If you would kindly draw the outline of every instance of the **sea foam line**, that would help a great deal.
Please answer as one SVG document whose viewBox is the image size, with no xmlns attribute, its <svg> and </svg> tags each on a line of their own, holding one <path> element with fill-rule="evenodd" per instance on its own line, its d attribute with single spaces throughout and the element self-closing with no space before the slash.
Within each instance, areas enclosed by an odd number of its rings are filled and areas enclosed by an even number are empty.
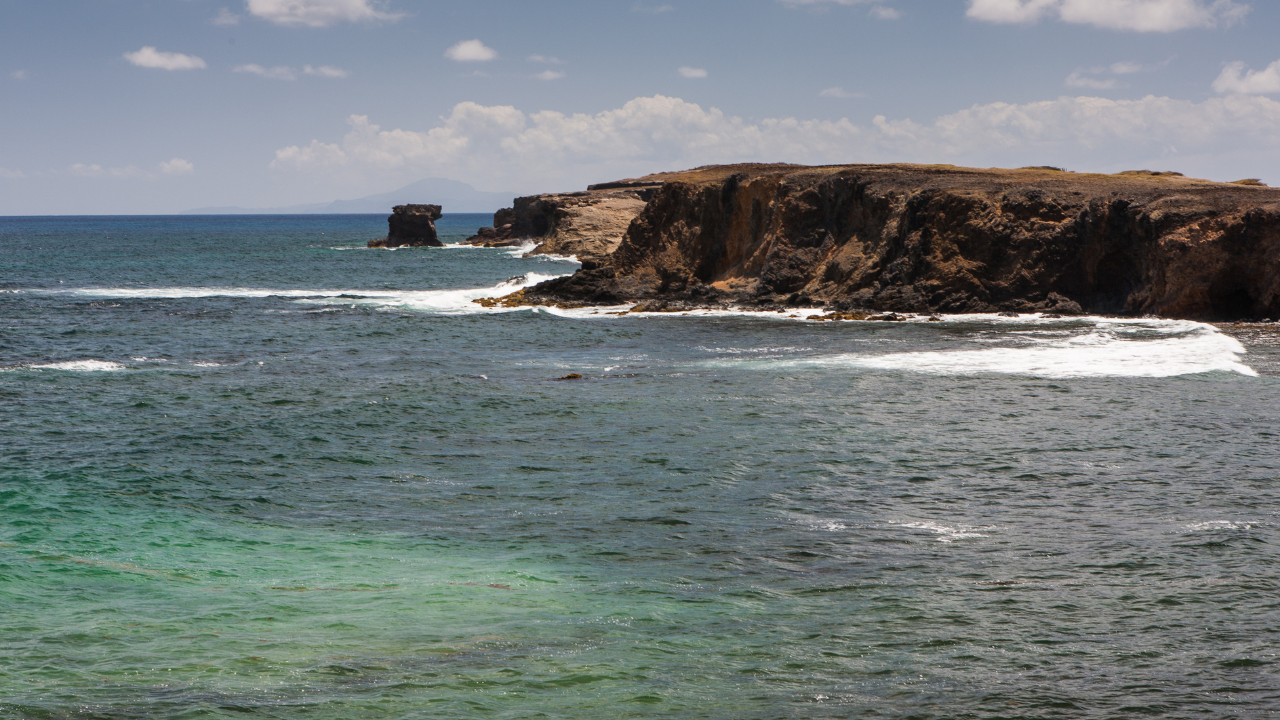
<svg viewBox="0 0 1280 720">
<path fill-rule="evenodd" d="M 36 364 L 29 364 L 0 368 L 0 372 L 7 372 L 21 370 L 55 370 L 79 372 L 125 371 L 128 366 L 118 363 L 93 359 L 68 361 L 54 363 Z"/>
<path fill-rule="evenodd" d="M 1221 371 L 1256 377 L 1258 373 L 1240 360 L 1246 351 L 1242 343 L 1209 325 L 1190 321 L 1166 320 L 1121 320 L 1109 318 L 1073 318 L 1074 327 L 1063 325 L 1061 333 L 1011 334 L 1000 337 L 968 338 L 969 343 L 1000 343 L 1008 346 L 879 354 L 871 353 L 844 353 L 815 357 L 744 360 L 723 357 L 710 363 L 770 367 L 805 367 L 892 370 L 954 376 L 1005 374 L 1052 378 L 1120 377 L 1170 377 Z M 966 318 L 965 322 L 975 322 L 978 318 Z"/>
<path fill-rule="evenodd" d="M 412 310 L 451 313 L 478 313 L 507 312 L 521 308 L 485 308 L 472 302 L 476 299 L 506 295 L 564 275 L 530 272 L 490 287 L 434 290 L 286 289 L 232 287 L 134 287 L 78 288 L 28 291 L 34 294 L 63 295 L 90 298 L 133 299 L 191 299 L 224 297 L 229 298 L 284 298 L 311 304 L 399 307 Z"/>
</svg>

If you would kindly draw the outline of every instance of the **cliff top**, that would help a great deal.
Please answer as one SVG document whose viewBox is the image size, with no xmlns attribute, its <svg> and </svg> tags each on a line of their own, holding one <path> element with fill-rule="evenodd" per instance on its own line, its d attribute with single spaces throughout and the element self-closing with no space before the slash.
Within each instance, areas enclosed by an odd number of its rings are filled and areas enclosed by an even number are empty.
<svg viewBox="0 0 1280 720">
<path fill-rule="evenodd" d="M 660 173 L 594 186 L 599 188 L 653 185 L 668 182 L 681 182 L 699 185 L 720 183 L 734 174 L 745 174 L 750 177 L 779 176 L 796 176 L 811 182 L 815 176 L 848 174 L 867 176 L 886 183 L 912 189 L 927 188 L 957 192 L 1000 193 L 1016 188 L 1037 188 L 1055 193 L 1079 193 L 1084 199 L 1114 194 L 1140 198 L 1177 195 L 1213 196 L 1213 200 L 1254 204 L 1280 201 L 1280 188 L 1270 188 L 1253 179 L 1226 183 L 1186 177 L 1178 173 L 1143 170 L 1127 171 L 1115 174 L 1079 173 L 1048 167 L 1031 167 L 1015 169 L 987 168 L 899 163 L 810 166 L 787 164 L 745 163 L 741 164 L 705 166 L 682 171 Z"/>
</svg>

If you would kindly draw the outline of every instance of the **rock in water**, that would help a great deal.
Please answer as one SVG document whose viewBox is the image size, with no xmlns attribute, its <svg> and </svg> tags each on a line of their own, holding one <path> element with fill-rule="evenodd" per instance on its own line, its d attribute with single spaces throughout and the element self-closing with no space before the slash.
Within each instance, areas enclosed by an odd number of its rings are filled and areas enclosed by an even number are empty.
<svg viewBox="0 0 1280 720">
<path fill-rule="evenodd" d="M 393 214 L 388 217 L 389 233 L 387 237 L 379 240 L 369 241 L 368 247 L 442 247 L 443 243 L 439 241 L 434 222 L 442 217 L 442 208 L 438 205 L 424 205 L 412 204 L 393 207 Z"/>
</svg>

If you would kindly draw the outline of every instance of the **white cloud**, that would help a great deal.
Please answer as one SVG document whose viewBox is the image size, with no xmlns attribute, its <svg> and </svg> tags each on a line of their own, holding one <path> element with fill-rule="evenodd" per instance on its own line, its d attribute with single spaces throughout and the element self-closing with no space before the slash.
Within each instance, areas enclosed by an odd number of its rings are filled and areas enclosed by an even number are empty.
<svg viewBox="0 0 1280 720">
<path fill-rule="evenodd" d="M 1102 66 L 1085 69 L 1078 69 L 1072 73 L 1064 80 L 1064 84 L 1069 87 L 1099 90 L 1116 89 L 1128 86 L 1120 81 L 1117 76 L 1156 71 L 1168 65 L 1172 61 L 1172 57 L 1160 63 L 1149 65 L 1128 61 L 1115 62 L 1108 66 Z"/>
<path fill-rule="evenodd" d="M 1156 163 L 1173 164 L 1180 157 L 1246 152 L 1252 165 L 1280 159 L 1280 103 L 1265 97 L 1234 95 L 1193 102 L 1150 96 L 1135 101 L 1073 96 L 1026 104 L 995 103 L 971 107 L 925 123 L 876 117 L 870 125 L 857 125 L 844 118 L 836 121 L 777 118 L 751 122 L 675 98 L 660 96 L 637 98 L 616 109 L 593 114 L 566 114 L 550 111 L 527 114 L 512 107 L 461 103 L 435 127 L 424 131 L 383 130 L 363 116 L 351 116 L 349 132 L 338 142 L 285 147 L 277 151 L 272 168 L 324 174 L 337 178 L 407 178 L 436 175 L 487 185 L 537 190 L 558 186 L 569 187 L 650 172 L 715 163 L 758 161 L 828 164 L 832 163 L 896 161 L 1008 166 L 1062 164 L 1068 160 L 1073 167 L 1127 169 Z"/>
<path fill-rule="evenodd" d="M 552 56 L 544 56 L 539 54 L 529 55 L 528 60 L 531 62 L 549 64 L 564 64 L 564 61 Z"/>
<path fill-rule="evenodd" d="M 24 69 L 21 69 L 10 72 L 10 77 L 14 79 L 19 81 L 23 81 L 27 79 L 28 75 L 28 71 Z"/>
<path fill-rule="evenodd" d="M 96 164 L 75 163 L 69 169 L 71 174 L 80 177 L 108 177 L 122 179 L 145 177 L 146 173 L 139 167 L 132 165 L 123 167 L 105 168 Z"/>
<path fill-rule="evenodd" d="M 1086 76 L 1080 71 L 1075 71 L 1065 79 L 1064 84 L 1069 87 L 1092 89 L 1114 89 L 1119 87 L 1119 81 L 1114 78 L 1103 79 Z"/>
<path fill-rule="evenodd" d="M 194 173 L 194 165 L 190 162 L 184 159 L 176 157 L 170 160 L 160 163 L 159 167 L 162 174 L 167 175 L 188 175 Z"/>
<path fill-rule="evenodd" d="M 1247 70 L 1244 62 L 1234 62 L 1227 65 L 1215 80 L 1212 86 L 1216 92 L 1224 94 L 1267 94 L 1280 92 L 1280 60 L 1259 71 Z"/>
<path fill-rule="evenodd" d="M 784 4 L 790 6 L 803 6 L 810 5 L 819 6 L 827 4 L 833 4 L 847 6 L 875 3 L 880 3 L 885 0 L 779 0 Z"/>
<path fill-rule="evenodd" d="M 21 179 L 25 177 L 25 174 L 20 171 L 0 167 L 0 179 Z"/>
<path fill-rule="evenodd" d="M 484 62 L 496 59 L 498 55 L 495 50 L 485 45 L 478 39 L 472 39 L 455 44 L 446 50 L 445 57 L 458 62 Z"/>
<path fill-rule="evenodd" d="M 232 72 L 252 74 L 271 79 L 284 80 L 291 81 L 296 80 L 296 74 L 294 70 L 287 66 L 276 66 L 268 68 L 257 64 L 246 64 L 234 67 Z"/>
<path fill-rule="evenodd" d="M 545 81 L 550 81 L 564 78 L 566 74 L 563 72 L 550 70 L 546 70 L 533 76 L 534 78 Z"/>
<path fill-rule="evenodd" d="M 246 0 L 247 11 L 253 15 L 279 25 L 290 26 L 325 27 L 341 22 L 378 21 L 394 21 L 402 16 L 379 9 L 384 5 L 373 0 Z"/>
<path fill-rule="evenodd" d="M 864 93 L 848 91 L 841 87 L 831 87 L 823 89 L 819 93 L 820 97 L 838 98 L 842 99 L 861 98 L 866 97 Z"/>
<path fill-rule="evenodd" d="M 303 72 L 308 75 L 312 75 L 332 79 L 339 79 L 349 77 L 348 71 L 342 69 L 334 66 L 324 65 L 316 67 L 309 65 L 304 65 Z"/>
<path fill-rule="evenodd" d="M 175 157 L 171 160 L 159 163 L 153 172 L 144 170 L 134 165 L 130 165 L 122 167 L 104 167 L 97 164 L 76 163 L 70 166 L 69 171 L 73 176 L 89 178 L 138 179 L 154 179 L 160 176 L 171 176 L 193 174 L 195 165 L 184 159 Z"/>
<path fill-rule="evenodd" d="M 134 52 L 124 53 L 123 57 L 135 66 L 173 71 L 181 70 L 202 69 L 207 67 L 204 60 L 196 56 L 179 53 L 158 51 L 155 46 L 145 46 Z"/>
<path fill-rule="evenodd" d="M 871 8 L 869 15 L 875 19 L 884 20 L 896 20 L 901 18 L 901 12 L 891 7 L 880 5 L 876 5 Z"/>
<path fill-rule="evenodd" d="M 230 26 L 239 25 L 240 17 L 224 7 L 220 9 L 218 15 L 211 21 L 213 25 L 222 26 Z"/>
<path fill-rule="evenodd" d="M 1147 68 L 1137 63 L 1123 61 L 1114 63 L 1107 68 L 1114 74 L 1131 74 L 1141 72 Z"/>
<path fill-rule="evenodd" d="M 705 69 L 685 66 L 678 69 L 678 72 L 682 77 L 690 79 L 698 79 L 707 77 L 708 73 Z"/>
<path fill-rule="evenodd" d="M 1169 32 L 1191 28 L 1229 25 L 1242 19 L 1249 11 L 1250 7 L 1234 0 L 969 0 L 967 15 L 976 20 L 998 23 L 1031 23 L 1053 15 L 1063 22 L 1091 25 L 1108 29 L 1144 32 Z"/>
</svg>

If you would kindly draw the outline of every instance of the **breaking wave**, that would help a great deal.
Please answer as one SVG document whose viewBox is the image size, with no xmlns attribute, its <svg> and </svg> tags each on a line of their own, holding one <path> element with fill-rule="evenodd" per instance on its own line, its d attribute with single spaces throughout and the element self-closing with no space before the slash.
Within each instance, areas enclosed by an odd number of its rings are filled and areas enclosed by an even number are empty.
<svg viewBox="0 0 1280 720">
<path fill-rule="evenodd" d="M 80 288 L 62 290 L 30 291 L 35 293 L 109 299 L 169 299 L 225 297 L 230 298 L 289 298 L 301 303 L 314 304 L 389 307 L 397 307 L 419 311 L 446 313 L 478 313 L 507 311 L 511 308 L 485 308 L 472 302 L 476 299 L 506 295 L 563 275 L 530 272 L 490 287 L 476 288 L 414 291 L 341 289 L 277 289 L 236 287 Z"/>
<path fill-rule="evenodd" d="M 1108 377 L 1171 377 L 1220 371 L 1255 377 L 1259 374 L 1241 361 L 1246 350 L 1240 342 L 1209 325 L 1190 321 L 1160 320 L 1119 320 L 1104 318 L 1075 318 L 1070 323 L 1024 322 L 1021 326 L 989 324 L 990 333 L 961 339 L 969 348 L 888 353 L 845 353 L 825 356 L 771 360 L 768 365 L 780 365 L 891 370 L 946 375 L 1009 374 L 1051 378 Z M 976 322 L 978 317 L 965 317 L 964 322 Z M 717 362 L 734 362 L 726 358 Z"/>
<path fill-rule="evenodd" d="M 27 369 L 32 370 L 55 370 L 80 372 L 120 371 L 128 368 L 124 364 L 93 359 L 68 361 L 54 363 L 36 364 L 27 364 L 3 368 L 3 371 L 10 371 Z"/>
</svg>

